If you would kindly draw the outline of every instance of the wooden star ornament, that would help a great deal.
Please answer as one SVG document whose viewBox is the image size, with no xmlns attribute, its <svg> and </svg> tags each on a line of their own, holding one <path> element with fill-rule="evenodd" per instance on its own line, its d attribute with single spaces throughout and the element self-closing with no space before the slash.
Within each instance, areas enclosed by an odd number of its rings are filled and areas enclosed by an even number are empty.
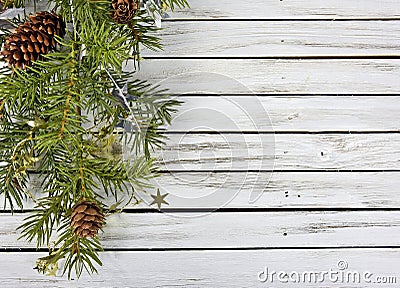
<svg viewBox="0 0 400 288">
<path fill-rule="evenodd" d="M 157 195 L 150 195 L 153 199 L 152 203 L 150 203 L 150 206 L 156 204 L 157 204 L 159 210 L 161 209 L 161 205 L 164 204 L 169 205 L 169 203 L 165 201 L 165 198 L 169 195 L 168 193 L 164 194 L 162 194 L 160 193 L 160 189 L 157 189 Z"/>
</svg>

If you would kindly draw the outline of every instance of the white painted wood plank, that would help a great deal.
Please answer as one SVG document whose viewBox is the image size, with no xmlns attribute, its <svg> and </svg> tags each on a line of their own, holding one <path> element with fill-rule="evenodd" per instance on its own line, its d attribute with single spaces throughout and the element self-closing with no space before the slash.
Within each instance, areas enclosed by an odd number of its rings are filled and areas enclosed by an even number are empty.
<svg viewBox="0 0 400 288">
<path fill-rule="evenodd" d="M 363 17 L 400 17 L 400 8 L 398 0 L 355 0 L 351 1 L 343 0 L 331 0 L 327 1 L 321 0 L 283 0 L 281 1 L 273 0 L 192 0 L 190 2 L 191 8 L 176 12 L 171 14 L 172 17 L 180 17 L 197 19 L 200 18 L 229 18 L 274 19 L 287 18 L 291 19 L 296 18 L 324 18 L 329 19 Z"/>
<path fill-rule="evenodd" d="M 125 213 L 109 216 L 101 237 L 104 247 L 111 248 L 191 248 L 286 247 L 329 247 L 358 246 L 395 246 L 399 244 L 398 240 L 400 236 L 400 212 L 392 211 L 356 211 L 354 212 L 279 212 L 205 213 L 152 213 L 148 214 L 136 213 Z M 24 215 L 20 214 L 11 215 L 7 214 L 0 214 L 1 232 L 0 237 L 0 247 L 34 247 L 34 245 L 17 240 L 19 233 L 14 229 L 22 223 Z"/>
<path fill-rule="evenodd" d="M 175 216 L 160 214 L 122 214 L 109 217 L 107 227 L 102 237 L 104 245 L 108 247 L 173 247 L 177 248 L 188 247 L 286 247 L 293 246 L 297 247 L 306 246 L 318 247 L 325 246 L 333 246 L 337 247 L 351 245 L 370 246 L 379 245 L 398 245 L 398 240 L 400 236 L 400 212 L 341 212 L 335 213 L 323 212 L 309 213 L 219 213 L 208 215 L 203 214 L 198 217 L 194 214 L 175 214 Z"/>
<path fill-rule="evenodd" d="M 65 278 L 40 276 L 32 268 L 37 257 L 44 257 L 46 253 L 0 253 L 0 279 L 2 287 L 13 288 L 17 287 L 32 288 L 41 287 L 45 288 L 66 287 L 147 287 L 151 288 L 158 287 L 291 287 L 332 287 L 339 288 L 397 287 L 398 284 L 377 284 L 363 282 L 359 283 L 343 283 L 339 281 L 324 281 L 324 283 L 298 283 L 260 282 L 257 277 L 258 273 L 267 267 L 271 271 L 297 272 L 301 274 L 306 271 L 319 272 L 332 270 L 340 272 L 337 265 L 339 261 L 345 261 L 349 267 L 346 271 L 353 271 L 362 274 L 366 272 L 372 273 L 374 282 L 380 276 L 397 277 L 396 283 L 400 282 L 400 275 L 398 269 L 400 265 L 400 251 L 396 249 L 340 249 L 312 250 L 271 250 L 249 251 L 197 251 L 175 252 L 107 252 L 100 255 L 105 266 L 99 268 L 99 274 L 91 277 L 85 275 L 78 281 L 68 282 Z"/>
<path fill-rule="evenodd" d="M 358 134 L 350 135 L 330 134 L 312 135 L 302 134 L 298 135 L 248 134 L 222 134 L 218 135 L 196 134 L 178 135 L 171 135 L 164 148 L 158 152 L 160 161 L 163 165 L 163 169 L 171 171 L 185 171 L 194 170 L 198 171 L 233 170 L 257 170 L 261 169 L 290 170 L 328 169 L 341 170 L 399 169 L 400 157 L 400 134 Z"/>
<path fill-rule="evenodd" d="M 210 22 L 166 22 L 163 26 L 163 30 L 159 33 L 164 47 L 162 51 L 156 52 L 147 49 L 142 51 L 144 56 L 217 56 L 222 57 L 237 56 L 306 56 L 329 55 L 399 55 L 400 41 L 400 21 L 353 21 L 349 22 L 321 21 L 277 21 L 273 22 L 257 21 L 222 21 Z"/>
<path fill-rule="evenodd" d="M 177 98 L 184 102 L 175 115 L 172 124 L 167 131 L 254 131 L 258 132 L 271 131 L 386 131 L 400 130 L 399 122 L 400 96 L 391 97 L 375 96 L 370 97 L 364 96 L 344 96 L 338 97 L 322 96 L 302 97 L 298 96 L 288 97 L 232 96 L 215 96 L 193 97 L 188 96 Z"/>
<path fill-rule="evenodd" d="M 387 60 L 275 60 L 212 59 L 203 60 L 152 59 L 143 61 L 137 77 L 159 84 L 164 88 L 170 89 L 171 93 L 183 94 L 188 93 L 249 93 L 253 92 L 262 93 L 362 93 L 398 93 L 400 89 L 400 60 L 395 59 Z M 126 70 L 133 70 L 133 62 L 127 64 Z"/>
<path fill-rule="evenodd" d="M 181 173 L 166 173 L 151 181 L 155 188 L 159 188 L 163 194 L 169 193 L 168 198 L 169 205 L 163 208 L 291 208 L 385 208 L 400 207 L 400 197 L 398 190 L 400 183 L 399 172 L 355 172 L 351 173 L 329 172 L 306 172 L 248 173 L 244 172 L 234 173 L 227 172 L 223 173 L 215 173 L 201 172 L 191 173 L 183 172 Z M 32 176 L 27 190 L 39 199 L 41 191 L 39 178 Z M 155 208 L 149 206 L 153 199 L 147 194 L 137 192 L 136 196 L 145 201 L 136 207 L 131 204 L 130 208 Z M 25 208 L 34 208 L 30 200 L 25 204 Z M 111 205 L 116 201 L 110 198 L 107 205 Z M 250 200 L 252 196 L 259 197 L 255 202 Z M 0 203 L 3 203 L 2 197 L 0 197 Z M 154 190 L 149 188 L 149 192 Z"/>
<path fill-rule="evenodd" d="M 156 187 L 160 187 L 162 193 L 169 193 L 168 200 L 170 205 L 164 207 L 171 208 L 217 208 L 221 207 L 234 208 L 342 208 L 367 208 L 400 207 L 400 197 L 398 191 L 400 184 L 400 178 L 398 173 L 339 173 L 335 172 L 325 173 L 302 172 L 298 173 L 264 173 L 231 173 L 181 173 L 165 174 L 155 181 Z M 145 201 L 139 208 L 147 207 L 151 200 L 150 196 L 139 194 Z M 251 196 L 261 196 L 254 202 L 250 201 Z"/>
</svg>

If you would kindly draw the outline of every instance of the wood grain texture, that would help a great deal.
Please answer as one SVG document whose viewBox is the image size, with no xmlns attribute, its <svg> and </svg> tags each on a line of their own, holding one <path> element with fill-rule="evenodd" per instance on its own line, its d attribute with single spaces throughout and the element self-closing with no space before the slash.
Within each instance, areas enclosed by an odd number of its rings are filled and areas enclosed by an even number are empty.
<svg viewBox="0 0 400 288">
<path fill-rule="evenodd" d="M 337 261 L 346 261 L 349 266 L 349 271 L 356 271 L 362 274 L 367 271 L 374 274 L 372 280 L 377 281 L 376 277 L 385 276 L 397 277 L 397 284 L 400 280 L 400 276 L 397 268 L 400 264 L 400 251 L 396 249 L 364 249 L 360 255 L 360 249 L 330 249 L 328 250 L 280 250 L 240 251 L 199 251 L 177 252 L 130 252 L 126 253 L 116 252 L 101 253 L 101 258 L 105 264 L 99 269 L 100 274 L 89 277 L 85 275 L 78 281 L 69 282 L 64 278 L 38 275 L 35 270 L 31 269 L 37 257 L 45 256 L 45 253 L 0 253 L 0 279 L 2 287 L 13 288 L 19 286 L 27 288 L 87 287 L 152 287 L 272 287 L 315 287 L 322 287 L 320 283 L 279 283 L 261 282 L 257 279 L 258 273 L 267 267 L 271 271 L 284 271 L 288 273 L 295 271 L 301 274 L 306 271 L 322 272 L 331 269 L 338 272 Z M 326 281 L 323 287 L 359 288 L 378 287 L 396 287 L 396 284 L 389 284 L 353 283 L 330 282 Z"/>
<path fill-rule="evenodd" d="M 354 212 L 282 212 L 202 213 L 152 213 L 148 214 L 136 213 L 123 213 L 107 217 L 107 223 L 104 227 L 104 233 L 100 234 L 103 246 L 109 248 L 127 248 L 132 249 L 155 248 L 242 248 L 249 247 L 253 248 L 278 247 L 331 247 L 354 246 L 399 246 L 400 229 L 400 211 L 356 211 Z M 19 214 L 13 215 L 1 214 L 2 231 L 0 238 L 0 247 L 6 248 L 19 247 L 35 247 L 34 244 L 18 241 L 19 233 L 14 229 L 22 223 L 24 215 Z"/>
<path fill-rule="evenodd" d="M 400 200 L 398 189 L 400 182 L 399 173 L 340 173 L 334 172 L 326 173 L 312 172 L 272 173 L 231 173 L 177 173 L 165 174 L 154 181 L 156 186 L 160 188 L 163 193 L 168 193 L 169 208 L 217 208 L 221 207 L 234 208 L 342 208 L 381 208 L 400 207 Z M 139 207 L 148 207 L 151 199 L 149 195 L 139 195 L 146 202 Z M 254 202 L 250 201 L 253 197 L 261 196 Z"/>
<path fill-rule="evenodd" d="M 99 269 L 99 274 L 89 277 L 85 275 L 78 281 L 68 282 L 65 278 L 40 276 L 32 268 L 37 257 L 45 256 L 45 253 L 0 253 L 0 279 L 2 287 L 9 288 L 22 287 L 26 288 L 89 287 L 97 288 L 112 287 L 228 287 L 311 287 L 315 288 L 326 287 L 345 288 L 396 287 L 397 284 L 349 283 L 342 283 L 341 281 L 320 283 L 280 283 L 260 282 L 257 277 L 258 273 L 267 267 L 271 271 L 284 271 L 288 273 L 295 271 L 301 274 L 306 271 L 322 272 L 331 269 L 338 271 L 338 261 L 346 261 L 350 268 L 346 271 L 356 271 L 362 274 L 367 271 L 373 273 L 372 281 L 377 281 L 376 277 L 385 276 L 396 277 L 399 284 L 400 278 L 398 268 L 400 264 L 400 249 L 330 249 L 326 250 L 311 249 L 307 250 L 271 250 L 249 251 L 198 251 L 176 252 L 107 252 L 100 255 L 105 265 Z"/>
<path fill-rule="evenodd" d="M 170 171 L 187 171 L 194 170 L 198 171 L 221 170 L 229 171 L 236 170 L 242 170 L 246 171 L 263 169 L 288 170 L 300 170 L 321 169 L 344 170 L 399 169 L 400 153 L 399 144 L 400 134 L 368 134 L 346 135 L 329 134 L 315 135 L 310 134 L 290 135 L 247 134 L 243 135 L 231 134 L 210 135 L 206 134 L 188 134 L 184 135 L 171 135 L 166 145 L 159 153 L 159 159 L 164 166 L 163 169 Z"/>
<path fill-rule="evenodd" d="M 160 188 L 162 193 L 169 193 L 168 198 L 169 205 L 163 208 L 209 208 L 213 209 L 222 208 L 313 208 L 327 209 L 338 208 L 387 208 L 400 207 L 400 197 L 398 191 L 400 184 L 399 172 L 356 172 L 352 173 L 330 172 L 306 172 L 248 173 L 244 172 L 234 173 L 229 172 L 221 173 L 196 172 L 192 173 L 183 172 L 181 173 L 165 173 L 152 181 L 153 186 Z M 37 176 L 33 175 L 27 190 L 38 199 L 41 195 L 40 180 Z M 153 201 L 149 194 L 137 192 L 137 197 L 145 201 L 137 206 L 128 205 L 128 208 L 138 208 L 142 209 L 153 208 L 148 205 Z M 29 209 L 35 206 L 28 200 L 24 206 Z M 111 206 L 116 200 L 109 199 L 104 202 Z M 250 201 L 252 196 L 260 197 L 255 201 Z M 0 197 L 0 204 L 5 200 Z"/>
<path fill-rule="evenodd" d="M 166 22 L 159 35 L 163 41 L 163 50 L 158 52 L 143 50 L 143 55 L 147 57 L 156 56 L 174 57 L 179 56 L 217 56 L 221 57 L 240 56 L 270 56 L 274 57 L 285 56 L 354 55 L 399 55 L 400 41 L 400 21 L 353 21 L 349 22 L 293 21 L 277 21 L 273 22 L 257 21 L 250 22 L 230 21 L 216 22 Z"/>
<path fill-rule="evenodd" d="M 400 96 L 387 97 L 379 96 L 343 96 L 339 97 L 321 96 L 304 97 L 306 96 L 278 97 L 243 96 L 214 96 L 194 97 L 186 96 L 177 98 L 184 102 L 175 115 L 172 125 L 168 127 L 168 131 L 182 132 L 193 131 L 248 131 L 261 132 L 284 131 L 312 132 L 331 131 L 399 131 L 399 114 Z"/>
<path fill-rule="evenodd" d="M 206 93 L 311 93 L 398 93 L 400 89 L 400 60 L 396 59 L 388 60 L 276 60 L 211 59 L 205 60 L 185 60 L 153 59 L 143 61 L 138 77 L 160 85 L 164 88 L 170 89 L 170 92 L 180 94 L 201 92 Z M 127 64 L 126 70 L 133 70 L 133 62 Z"/>
<path fill-rule="evenodd" d="M 351 1 L 341 0 L 331 0 L 327 1 L 321 0 L 243 0 L 242 1 L 236 0 L 190 0 L 190 8 L 183 10 L 179 10 L 174 13 L 171 13 L 171 17 L 196 19 L 207 18 L 234 18 L 257 19 L 295 19 L 293 18 L 308 19 L 312 18 L 323 19 L 352 18 L 365 17 L 370 18 L 383 17 L 400 17 L 400 9 L 398 0 L 355 0 Z"/>
</svg>

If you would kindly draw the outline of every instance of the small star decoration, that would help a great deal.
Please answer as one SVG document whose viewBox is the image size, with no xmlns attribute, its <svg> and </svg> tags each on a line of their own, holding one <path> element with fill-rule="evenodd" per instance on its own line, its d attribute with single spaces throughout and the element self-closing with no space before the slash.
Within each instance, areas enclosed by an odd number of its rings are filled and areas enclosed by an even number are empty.
<svg viewBox="0 0 400 288">
<path fill-rule="evenodd" d="M 168 193 L 161 195 L 160 190 L 161 189 L 157 189 L 157 195 L 149 195 L 154 199 L 153 202 L 149 205 L 152 205 L 157 204 L 158 208 L 159 211 L 161 209 L 161 204 L 165 204 L 169 205 L 169 203 L 165 201 L 165 198 L 169 195 Z"/>
</svg>

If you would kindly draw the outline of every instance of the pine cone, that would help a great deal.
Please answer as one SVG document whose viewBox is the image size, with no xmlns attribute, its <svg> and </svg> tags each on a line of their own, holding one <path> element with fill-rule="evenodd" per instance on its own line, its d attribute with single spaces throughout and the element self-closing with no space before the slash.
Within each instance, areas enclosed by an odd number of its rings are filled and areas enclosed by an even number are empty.
<svg viewBox="0 0 400 288">
<path fill-rule="evenodd" d="M 128 23 L 132 18 L 133 18 L 134 14 L 138 8 L 138 4 L 133 0 L 112 0 L 113 15 L 112 16 L 115 22 L 122 24 Z"/>
<path fill-rule="evenodd" d="M 18 27 L 15 32 L 10 35 L 6 40 L 1 55 L 10 65 L 19 68 L 24 68 L 31 65 L 33 61 L 40 59 L 41 55 L 49 52 L 55 49 L 56 45 L 55 39 L 55 35 L 62 37 L 65 35 L 65 24 L 57 14 L 45 11 L 29 16 L 29 21 L 28 21 Z"/>
<path fill-rule="evenodd" d="M 102 228 L 104 217 L 102 210 L 97 204 L 96 202 L 92 202 L 84 200 L 75 205 L 72 210 L 71 221 L 71 226 L 75 235 L 84 238 L 90 238 L 94 237 L 98 234 L 98 230 Z"/>
</svg>

